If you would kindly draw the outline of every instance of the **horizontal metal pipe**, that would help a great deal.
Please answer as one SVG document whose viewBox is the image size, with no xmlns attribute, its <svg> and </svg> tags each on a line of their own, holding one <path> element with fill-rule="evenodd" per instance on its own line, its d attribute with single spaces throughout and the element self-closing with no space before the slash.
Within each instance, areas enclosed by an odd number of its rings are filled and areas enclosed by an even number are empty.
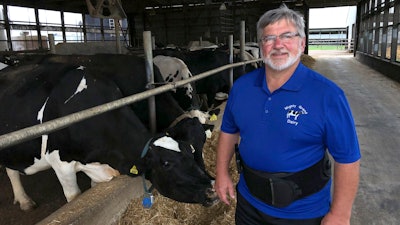
<svg viewBox="0 0 400 225">
<path fill-rule="evenodd" d="M 0 150 L 41 136 L 41 135 L 50 133 L 61 129 L 73 124 L 97 115 L 116 109 L 153 96 L 173 89 L 184 85 L 188 83 L 202 79 L 206 77 L 227 69 L 263 60 L 261 59 L 255 59 L 226 65 L 194 76 L 190 78 L 172 83 L 168 83 L 162 86 L 153 89 L 129 96 L 107 103 L 84 110 L 74 113 L 36 125 L 6 134 L 0 136 Z"/>
</svg>

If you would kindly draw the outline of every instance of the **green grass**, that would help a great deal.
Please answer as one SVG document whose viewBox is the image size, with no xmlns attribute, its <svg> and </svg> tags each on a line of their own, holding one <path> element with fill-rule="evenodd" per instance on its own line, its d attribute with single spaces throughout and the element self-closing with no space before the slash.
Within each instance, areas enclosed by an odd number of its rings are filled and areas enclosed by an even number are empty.
<svg viewBox="0 0 400 225">
<path fill-rule="evenodd" d="M 310 45 L 308 46 L 309 50 L 345 50 L 345 46 L 337 45 Z"/>
</svg>

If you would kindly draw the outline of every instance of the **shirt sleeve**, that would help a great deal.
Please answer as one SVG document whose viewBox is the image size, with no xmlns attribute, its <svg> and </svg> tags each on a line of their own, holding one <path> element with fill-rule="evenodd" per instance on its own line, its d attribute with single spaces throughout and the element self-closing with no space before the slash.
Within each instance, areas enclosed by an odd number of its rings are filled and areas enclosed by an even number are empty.
<svg viewBox="0 0 400 225">
<path fill-rule="evenodd" d="M 325 142 L 330 153 L 335 160 L 340 163 L 351 163 L 356 161 L 360 159 L 361 157 L 357 135 L 354 121 L 350 107 L 348 102 L 342 90 L 331 95 L 327 98 L 325 114 L 326 118 L 326 140 Z"/>
<path fill-rule="evenodd" d="M 221 131 L 231 134 L 238 133 L 239 131 L 239 129 L 235 122 L 235 121 L 232 110 L 233 109 L 233 105 L 235 100 L 234 87 L 233 87 L 230 92 L 226 105 L 223 116 L 221 127 Z"/>
</svg>

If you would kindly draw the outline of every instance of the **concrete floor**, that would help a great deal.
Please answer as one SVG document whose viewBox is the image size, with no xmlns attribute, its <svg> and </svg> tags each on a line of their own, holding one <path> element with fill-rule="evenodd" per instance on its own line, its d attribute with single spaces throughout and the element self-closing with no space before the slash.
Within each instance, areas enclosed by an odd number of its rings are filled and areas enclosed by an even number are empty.
<svg viewBox="0 0 400 225">
<path fill-rule="evenodd" d="M 400 225 L 400 166 L 399 162 L 400 152 L 400 84 L 388 78 L 357 61 L 352 54 L 341 52 L 326 52 L 310 51 L 309 55 L 316 59 L 315 70 L 325 75 L 343 88 L 350 103 L 355 121 L 362 154 L 360 184 L 358 193 L 353 210 L 352 225 Z"/>
</svg>

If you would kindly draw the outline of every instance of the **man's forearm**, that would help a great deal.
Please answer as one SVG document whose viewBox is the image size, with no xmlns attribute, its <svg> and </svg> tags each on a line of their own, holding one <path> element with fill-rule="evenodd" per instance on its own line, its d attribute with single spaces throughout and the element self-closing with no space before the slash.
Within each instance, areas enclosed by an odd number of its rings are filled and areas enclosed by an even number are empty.
<svg viewBox="0 0 400 225">
<path fill-rule="evenodd" d="M 334 186 L 332 204 L 330 212 L 333 215 L 348 219 L 350 219 L 351 215 L 352 207 L 358 189 L 359 179 L 359 172 L 360 162 L 358 161 L 356 162 L 347 164 L 343 164 L 335 162 L 334 167 Z"/>
</svg>

